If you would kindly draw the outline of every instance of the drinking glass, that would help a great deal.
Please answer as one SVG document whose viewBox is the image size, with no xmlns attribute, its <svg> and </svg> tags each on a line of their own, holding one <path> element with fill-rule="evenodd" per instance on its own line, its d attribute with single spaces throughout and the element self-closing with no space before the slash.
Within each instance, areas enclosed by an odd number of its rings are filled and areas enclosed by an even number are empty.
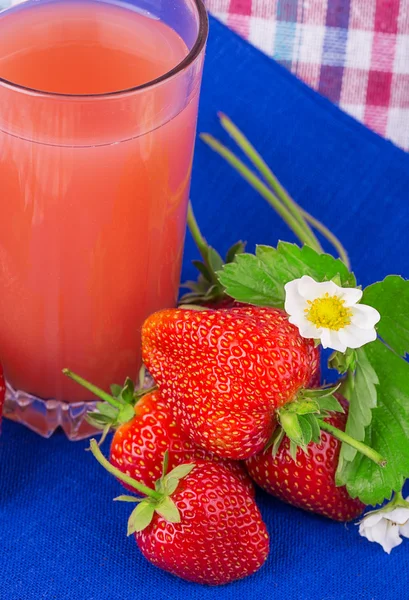
<svg viewBox="0 0 409 600">
<path fill-rule="evenodd" d="M 111 383 L 122 383 L 127 375 L 135 379 L 141 365 L 140 333 L 143 320 L 154 311 L 175 305 L 179 286 L 201 77 L 208 26 L 207 15 L 201 0 L 129 0 L 116 3 L 99 0 L 30 0 L 0 12 L 0 356 L 7 382 L 5 415 L 48 437 L 60 425 L 70 439 L 80 439 L 92 433 L 84 415 L 95 405 L 88 392 L 61 374 L 66 366 L 107 391 Z"/>
</svg>

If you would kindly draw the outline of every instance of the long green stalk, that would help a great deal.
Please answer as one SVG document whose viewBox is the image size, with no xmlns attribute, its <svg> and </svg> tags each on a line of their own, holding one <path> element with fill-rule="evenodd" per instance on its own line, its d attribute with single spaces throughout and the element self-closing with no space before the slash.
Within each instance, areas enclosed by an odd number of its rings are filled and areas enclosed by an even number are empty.
<svg viewBox="0 0 409 600">
<path fill-rule="evenodd" d="M 313 239 L 317 248 L 322 248 L 317 237 L 316 237 L 300 210 L 298 206 L 285 190 L 262 157 L 241 130 L 223 113 L 219 113 L 220 122 L 223 127 L 242 150 L 259 172 L 265 179 L 275 193 L 276 197 L 285 205 L 304 229 L 308 231 L 308 235 Z"/>
<path fill-rule="evenodd" d="M 245 179 L 260 193 L 281 216 L 277 206 L 278 201 L 288 210 L 306 232 L 309 239 L 309 245 L 319 252 L 324 252 L 310 225 L 332 244 L 343 262 L 350 268 L 350 263 L 348 255 L 340 240 L 321 222 L 310 214 L 294 201 L 278 180 L 265 161 L 246 137 L 226 115 L 219 113 L 220 120 L 223 127 L 237 144 L 269 185 L 273 194 L 274 199 L 268 194 L 261 192 L 259 186 L 265 183 L 258 178 L 258 185 L 249 179 L 248 172 L 252 173 L 238 157 L 214 138 L 205 134 L 200 137 L 216 152 L 224 158 Z"/>
<path fill-rule="evenodd" d="M 286 223 L 302 243 L 309 245 L 318 252 L 322 251 L 320 246 L 309 233 L 308 229 L 306 229 L 282 203 L 266 185 L 239 159 L 235 155 L 212 136 L 208 134 L 201 134 L 200 137 L 204 141 L 215 151 L 220 155 L 247 180 L 249 184 L 259 192 L 273 207 L 279 215 Z"/>
<path fill-rule="evenodd" d="M 103 456 L 95 439 L 91 439 L 90 444 L 90 450 L 98 462 L 111 474 L 121 481 L 127 484 L 140 493 L 157 500 L 161 499 L 162 495 L 158 492 L 135 480 L 131 477 L 122 472 L 117 468 L 115 467 Z"/>
<path fill-rule="evenodd" d="M 304 216 L 305 219 L 318 231 L 329 241 L 336 250 L 340 258 L 344 263 L 349 271 L 351 268 L 349 257 L 344 247 L 338 238 L 322 223 L 317 219 L 310 214 L 301 207 L 298 207 Z"/>
<path fill-rule="evenodd" d="M 192 204 L 190 200 L 189 201 L 188 208 L 187 223 L 192 236 L 205 263 L 207 263 L 208 259 L 208 245 L 206 241 L 201 232 L 194 214 Z"/>
<path fill-rule="evenodd" d="M 365 444 L 356 440 L 344 432 L 324 421 L 320 421 L 319 425 L 321 430 L 327 431 L 329 433 L 334 437 L 339 440 L 349 445 L 354 448 L 377 464 L 382 467 L 386 466 L 387 462 L 378 452 L 369 447 Z"/>
</svg>

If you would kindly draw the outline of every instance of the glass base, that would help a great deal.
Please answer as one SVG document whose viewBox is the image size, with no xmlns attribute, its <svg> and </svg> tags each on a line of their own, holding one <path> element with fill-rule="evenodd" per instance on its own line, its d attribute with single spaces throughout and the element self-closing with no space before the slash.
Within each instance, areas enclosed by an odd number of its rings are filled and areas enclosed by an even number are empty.
<svg viewBox="0 0 409 600">
<path fill-rule="evenodd" d="M 68 439 L 74 441 L 85 439 L 100 431 L 92 427 L 85 419 L 86 413 L 95 409 L 96 401 L 68 403 L 52 400 L 43 400 L 24 392 L 15 390 L 7 383 L 3 416 L 12 420 L 23 424 L 43 437 L 49 438 L 60 426 L 65 433 Z"/>
</svg>

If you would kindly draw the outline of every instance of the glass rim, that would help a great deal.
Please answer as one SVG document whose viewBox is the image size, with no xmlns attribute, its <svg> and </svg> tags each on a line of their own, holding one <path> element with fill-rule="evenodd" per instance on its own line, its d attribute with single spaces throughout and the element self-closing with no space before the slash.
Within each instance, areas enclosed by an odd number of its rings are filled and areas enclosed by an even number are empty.
<svg viewBox="0 0 409 600">
<path fill-rule="evenodd" d="M 33 88 L 12 82 L 4 78 L 0 77 L 0 85 L 5 85 L 10 88 L 18 91 L 25 92 L 39 96 L 64 99 L 76 99 L 80 100 L 89 98 L 98 99 L 110 98 L 133 93 L 149 89 L 163 82 L 171 79 L 195 62 L 200 55 L 206 43 L 209 30 L 209 21 L 207 11 L 202 0 L 192 0 L 196 8 L 199 19 L 199 27 L 196 41 L 189 52 L 182 61 L 170 70 L 156 78 L 145 83 L 129 88 L 101 93 L 79 94 L 71 94 L 55 92 L 50 92 Z"/>
</svg>

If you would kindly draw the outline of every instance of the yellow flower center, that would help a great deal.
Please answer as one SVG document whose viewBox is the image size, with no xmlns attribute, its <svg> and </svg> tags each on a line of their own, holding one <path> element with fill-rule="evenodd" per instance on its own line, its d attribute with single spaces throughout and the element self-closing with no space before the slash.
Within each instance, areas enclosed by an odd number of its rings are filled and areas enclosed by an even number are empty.
<svg viewBox="0 0 409 600">
<path fill-rule="evenodd" d="M 327 293 L 323 296 L 312 301 L 308 300 L 309 308 L 305 309 L 306 318 L 318 328 L 325 328 L 337 331 L 343 328 L 351 323 L 352 310 L 345 306 L 345 301 L 336 296 L 331 296 Z"/>
</svg>

